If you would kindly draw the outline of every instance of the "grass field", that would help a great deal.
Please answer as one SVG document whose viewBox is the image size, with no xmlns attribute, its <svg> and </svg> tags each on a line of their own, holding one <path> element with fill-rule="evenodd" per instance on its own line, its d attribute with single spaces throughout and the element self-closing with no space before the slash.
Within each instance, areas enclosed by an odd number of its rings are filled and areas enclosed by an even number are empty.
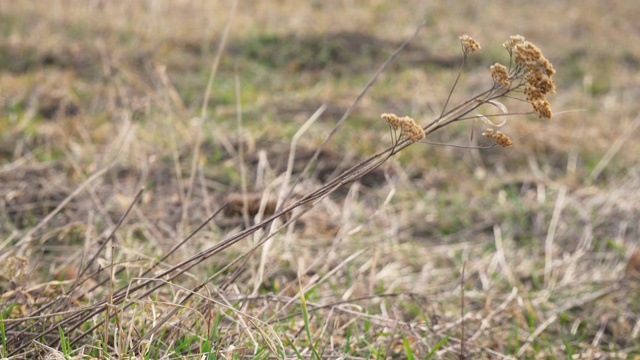
<svg viewBox="0 0 640 360">
<path fill-rule="evenodd" d="M 640 359 L 640 142 L 640 41 L 640 8 L 634 2 L 572 1 L 519 2 L 341 1 L 157 1 L 0 1 L 0 357 L 31 358 L 419 359 L 438 358 Z M 511 60 L 502 43 L 518 33 L 537 45 L 554 66 L 556 93 L 548 96 L 554 116 L 541 120 L 517 90 L 499 99 L 509 114 L 490 118 L 512 139 L 513 147 L 498 147 L 481 135 L 488 126 L 479 118 L 455 121 L 415 143 L 401 141 L 393 148 L 395 134 L 380 116 L 385 113 L 411 116 L 422 128 L 462 102 L 475 99 L 493 84 L 489 66 Z M 470 34 L 483 48 L 464 57 L 459 36 Z M 482 105 L 468 116 L 499 114 L 499 107 Z"/>
</svg>

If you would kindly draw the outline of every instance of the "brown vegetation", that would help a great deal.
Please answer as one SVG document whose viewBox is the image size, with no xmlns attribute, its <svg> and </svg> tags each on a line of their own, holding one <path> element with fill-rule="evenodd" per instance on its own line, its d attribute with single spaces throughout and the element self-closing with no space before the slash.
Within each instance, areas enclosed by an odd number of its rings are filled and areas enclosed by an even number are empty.
<svg viewBox="0 0 640 360">
<path fill-rule="evenodd" d="M 46 3 L 13 1 L 0 4 L 0 356 L 24 357 L 194 358 L 341 358 L 633 358 L 639 356 L 640 321 L 639 268 L 640 168 L 636 138 L 640 122 L 638 65 L 640 46 L 629 40 L 637 33 L 635 3 L 584 2 L 460 4 L 414 1 L 404 6 L 372 0 L 355 7 L 338 2 L 303 3 L 292 1 L 241 2 L 236 9 L 228 2 L 64 1 Z"/>
</svg>

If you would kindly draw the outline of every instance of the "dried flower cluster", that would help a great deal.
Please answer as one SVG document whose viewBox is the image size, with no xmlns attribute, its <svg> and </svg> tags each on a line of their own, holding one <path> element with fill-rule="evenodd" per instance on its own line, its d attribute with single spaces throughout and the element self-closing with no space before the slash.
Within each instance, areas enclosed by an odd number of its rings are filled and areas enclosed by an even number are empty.
<svg viewBox="0 0 640 360">
<path fill-rule="evenodd" d="M 495 143 L 503 147 L 507 147 L 512 146 L 512 142 L 510 138 L 505 134 L 500 131 L 497 131 L 497 132 L 490 128 L 488 128 L 481 134 L 484 136 L 493 139 Z"/>
<path fill-rule="evenodd" d="M 511 53 L 515 45 L 521 43 L 525 41 L 524 37 L 520 35 L 513 35 L 515 36 L 510 36 L 510 40 L 507 41 L 503 43 L 503 47 L 504 47 Z"/>
<path fill-rule="evenodd" d="M 505 66 L 498 63 L 496 63 L 490 67 L 491 71 L 491 75 L 495 83 L 505 86 L 510 86 L 509 75 Z"/>
<path fill-rule="evenodd" d="M 400 127 L 400 119 L 394 114 L 382 113 L 381 118 L 387 122 L 394 130 L 398 130 Z"/>
<path fill-rule="evenodd" d="M 511 97 L 513 92 L 522 92 L 539 117 L 550 119 L 552 114 L 546 95 L 550 93 L 555 93 L 555 85 L 553 78 L 555 71 L 553 66 L 546 58 L 538 47 L 517 34 L 502 44 L 509 52 L 511 60 L 508 67 L 499 63 L 492 65 L 490 69 L 494 85 L 483 93 L 459 105 L 452 110 L 446 111 L 448 103 L 460 77 L 459 72 L 440 117 L 434 120 L 424 128 L 418 126 L 411 117 L 399 117 L 394 114 L 385 113 L 380 115 L 394 131 L 394 141 L 405 139 L 414 142 L 421 140 L 428 134 L 456 121 L 472 119 L 480 119 L 490 126 L 499 127 L 506 123 L 509 112 L 506 106 L 495 99 Z M 481 49 L 481 45 L 467 34 L 459 37 L 464 55 L 462 70 L 469 54 Z M 512 140 L 504 133 L 488 128 L 482 135 L 493 140 L 497 145 L 508 147 L 513 145 Z M 491 105 L 499 109 L 502 114 L 490 114 L 503 120 L 494 124 L 487 116 L 480 114 L 471 117 L 470 113 L 483 105 Z M 396 137 L 396 131 L 400 131 L 400 136 Z"/>
<path fill-rule="evenodd" d="M 524 40 L 525 38 L 519 35 L 513 37 L 502 45 L 510 52 L 516 63 L 516 71 L 523 71 L 526 84 L 523 91 L 527 100 L 531 105 L 540 118 L 550 119 L 552 115 L 549 103 L 546 98 L 546 94 L 551 93 L 555 93 L 555 84 L 552 77 L 555 72 L 553 65 L 546 58 L 538 47 L 532 43 Z"/>
<path fill-rule="evenodd" d="M 415 142 L 424 138 L 425 134 L 424 130 L 411 118 L 407 116 L 403 117 L 398 117 L 397 115 L 384 113 L 380 116 L 395 130 L 401 129 L 401 135 L 407 137 L 411 142 Z"/>
<path fill-rule="evenodd" d="M 472 53 L 480 49 L 481 49 L 481 47 L 479 43 L 468 35 L 466 34 L 459 37 L 459 38 L 461 42 L 465 55 Z"/>
</svg>

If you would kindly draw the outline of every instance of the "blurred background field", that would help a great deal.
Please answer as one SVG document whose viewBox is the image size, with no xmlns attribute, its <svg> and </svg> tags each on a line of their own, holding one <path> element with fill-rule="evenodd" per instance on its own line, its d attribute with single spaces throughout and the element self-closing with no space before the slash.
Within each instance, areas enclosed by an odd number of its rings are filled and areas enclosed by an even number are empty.
<svg viewBox="0 0 640 360">
<path fill-rule="evenodd" d="M 258 236 L 247 238 L 166 285 L 136 307 L 120 308 L 122 324 L 82 338 L 66 354 L 58 330 L 38 340 L 67 355 L 87 354 L 134 355 L 146 358 L 210 355 L 244 358 L 276 356 L 269 344 L 281 342 L 287 358 L 413 358 L 459 358 L 462 346 L 468 358 L 632 358 L 640 356 L 640 125 L 640 22 L 640 7 L 629 1 L 458 2 L 406 1 L 240 1 L 235 11 L 228 1 L 0 1 L 0 303 L 3 319 L 21 319 L 64 294 L 142 188 L 142 196 L 115 235 L 114 248 L 105 247 L 91 271 L 108 268 L 112 259 L 122 271 L 109 282 L 115 288 L 128 284 L 230 199 L 245 199 L 215 218 L 162 264 L 171 266 L 254 223 L 260 203 L 268 210 L 282 183 L 292 137 L 323 103 L 327 109 L 298 142 L 293 175 L 297 175 L 382 62 L 425 21 L 425 26 L 382 74 L 321 154 L 308 179 L 296 187 L 294 198 L 308 193 L 350 166 L 391 145 L 388 127 L 379 114 L 389 112 L 411 116 L 421 125 L 440 115 L 462 60 L 458 36 L 469 33 L 483 48 L 471 57 L 450 102 L 458 104 L 491 85 L 489 65 L 509 62 L 501 43 L 517 33 L 539 46 L 556 69 L 557 94 L 549 97 L 555 116 L 545 121 L 531 115 L 513 116 L 503 130 L 515 143 L 510 148 L 470 149 L 423 143 L 414 144 L 360 181 L 340 189 L 225 274 L 226 281 L 212 281 L 200 292 L 265 322 L 247 326 L 245 315 L 212 305 L 203 297 L 192 298 L 145 347 L 131 348 L 178 299 L 179 287 L 192 288 L 255 246 Z M 465 122 L 441 130 L 426 140 L 457 145 L 485 145 L 481 125 Z M 65 306 L 71 310 L 84 308 L 109 295 L 108 271 L 86 281 L 84 294 Z M 16 351 L 34 329 L 17 336 L 28 320 L 3 333 L 3 352 L 34 356 L 54 352 L 34 343 Z M 227 23 L 232 22 L 208 97 L 206 88 Z M 530 111 L 518 101 L 505 103 L 512 112 Z M 68 330 L 69 340 L 91 327 Z M 120 332 L 130 341 L 104 340 Z"/>
</svg>

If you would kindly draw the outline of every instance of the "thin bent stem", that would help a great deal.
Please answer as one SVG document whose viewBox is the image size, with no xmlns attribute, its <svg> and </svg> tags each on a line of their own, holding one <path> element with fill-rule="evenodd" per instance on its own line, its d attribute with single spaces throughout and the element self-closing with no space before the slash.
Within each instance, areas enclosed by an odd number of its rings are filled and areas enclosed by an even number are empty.
<svg viewBox="0 0 640 360">
<path fill-rule="evenodd" d="M 440 117 L 441 118 L 443 117 L 449 102 L 454 91 L 461 76 L 462 72 L 463 69 L 466 63 L 467 55 L 468 54 L 464 53 L 463 60 L 459 70 L 455 81 L 448 94 L 447 99 L 444 106 L 443 107 Z"/>
<path fill-rule="evenodd" d="M 389 57 L 374 74 L 367 83 L 362 90 L 350 105 L 342 116 L 314 153 L 303 170 L 291 186 L 289 191 L 283 202 L 290 198 L 297 185 L 307 173 L 320 154 L 322 150 L 333 136 L 346 120 L 354 109 L 380 75 L 388 66 L 412 40 L 417 36 L 419 32 L 426 24 L 423 20 L 418 26 L 412 35 L 405 40 Z"/>
</svg>

